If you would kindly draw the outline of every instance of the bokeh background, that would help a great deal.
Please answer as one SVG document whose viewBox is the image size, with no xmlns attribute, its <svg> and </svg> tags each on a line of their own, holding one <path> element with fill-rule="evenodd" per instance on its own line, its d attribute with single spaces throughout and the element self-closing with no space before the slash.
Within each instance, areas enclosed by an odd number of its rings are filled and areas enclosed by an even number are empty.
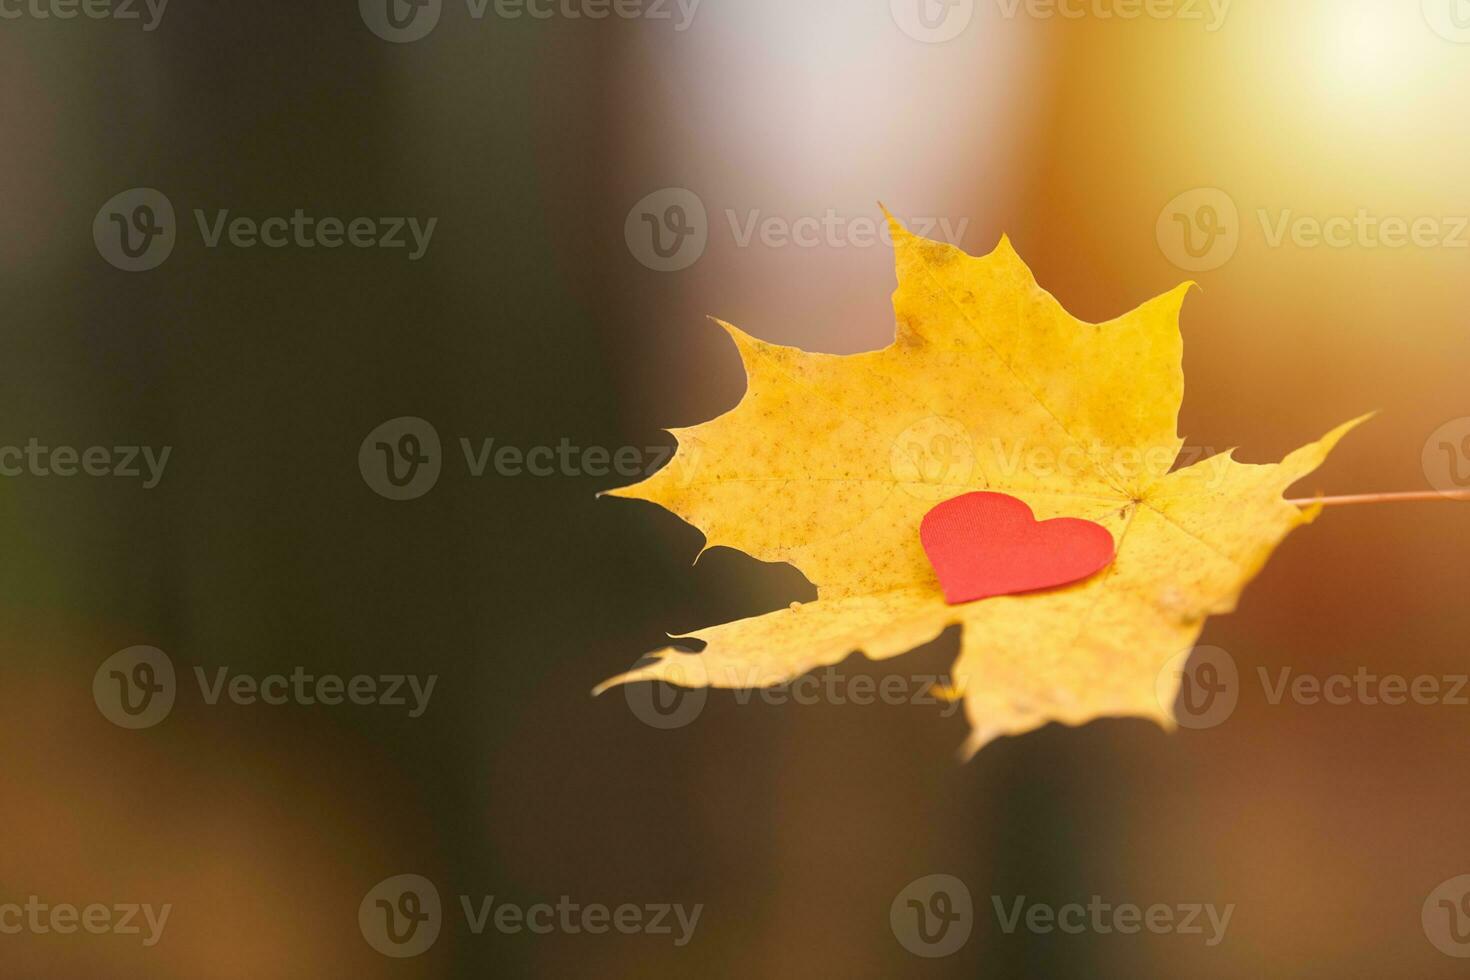
<svg viewBox="0 0 1470 980">
<path fill-rule="evenodd" d="M 880 199 L 901 217 L 947 219 L 973 253 L 1008 233 L 1041 282 L 1082 318 L 1105 320 L 1188 278 L 1201 283 L 1184 308 L 1187 441 L 1266 462 L 1364 410 L 1379 411 L 1301 491 L 1422 490 L 1470 470 L 1470 444 L 1437 458 L 1435 431 L 1470 416 L 1469 134 L 1470 12 L 1460 0 L 1247 0 L 1129 18 L 1125 0 L 1051 7 L 982 0 L 924 8 L 952 39 L 927 40 L 905 0 L 702 0 L 691 19 L 571 17 L 590 5 L 569 0 L 546 18 L 508 18 L 446 0 L 434 30 L 411 44 L 384 41 L 352 2 L 271 5 L 174 0 L 151 32 L 137 21 L 41 18 L 28 5 L 0 22 L 0 445 L 172 446 L 162 482 L 24 474 L 0 480 L 0 824 L 0 902 L 173 904 L 159 944 L 119 935 L 0 934 L 0 973 L 16 977 L 905 976 L 1459 976 L 1465 967 L 1427 938 L 1420 912 L 1435 886 L 1469 870 L 1470 706 L 1270 704 L 1256 670 L 1446 676 L 1468 672 L 1470 503 L 1341 508 L 1289 539 L 1232 616 L 1211 620 L 1201 641 L 1229 651 L 1244 678 L 1238 708 L 1222 726 L 1167 735 L 1145 721 L 1106 721 L 1003 740 L 958 765 L 963 720 L 919 705 L 772 705 L 714 693 L 691 725 L 659 731 L 618 691 L 593 700 L 589 688 L 674 633 L 811 598 L 798 573 L 716 549 L 691 568 L 700 535 L 655 507 L 594 497 L 620 477 L 470 475 L 457 442 L 647 448 L 735 403 L 743 376 L 711 313 L 771 340 L 843 354 L 880 347 L 891 335 L 892 254 L 879 244 L 741 245 L 729 217 L 874 219 Z M 205 248 L 194 210 L 439 218 L 430 251 Z M 704 904 L 692 942 L 651 935 L 471 934 L 457 896 L 517 902 Z M 994 895 L 1040 902 L 1234 903 L 1228 936 L 1004 933 L 990 905 Z M 193 668 L 261 674 L 437 674 L 423 717 L 384 706 L 206 704 Z M 130 187 L 157 187 L 179 211 L 178 246 L 157 270 L 127 274 L 103 261 L 90 230 L 103 202 Z M 380 956 L 359 931 L 357 906 L 381 879 L 409 872 L 435 881 L 447 914 L 435 946 L 411 960 Z M 138 643 L 159 647 L 179 669 L 179 697 L 167 719 L 146 731 L 118 728 L 93 702 L 92 677 L 107 656 Z M 445 446 L 439 483 L 418 499 L 394 503 L 372 492 L 356 462 L 364 435 L 400 415 L 431 421 Z M 890 928 L 889 904 L 912 880 L 939 872 L 965 881 L 975 901 L 973 934 L 956 954 L 914 957 Z M 651 270 L 624 234 L 631 207 L 664 188 L 687 188 L 705 209 L 709 244 L 687 269 Z M 1356 233 L 1340 247 L 1272 237 L 1281 218 L 1359 215 L 1430 219 L 1442 241 L 1388 248 Z M 953 635 L 883 667 L 850 657 L 840 674 L 944 673 L 957 649 Z M 1224 196 L 1222 250 L 1185 269 L 1178 234 Z"/>
</svg>

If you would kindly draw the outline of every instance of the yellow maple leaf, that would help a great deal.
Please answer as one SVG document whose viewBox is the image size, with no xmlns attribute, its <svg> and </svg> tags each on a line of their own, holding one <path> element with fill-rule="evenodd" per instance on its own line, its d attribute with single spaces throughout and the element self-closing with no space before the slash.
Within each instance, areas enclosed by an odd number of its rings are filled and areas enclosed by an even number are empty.
<svg viewBox="0 0 1470 980">
<path fill-rule="evenodd" d="M 708 423 L 672 431 L 680 445 L 673 460 L 649 479 L 611 494 L 658 503 L 704 532 L 708 547 L 725 546 L 797 567 L 818 589 L 816 601 L 687 634 L 706 645 L 698 654 L 667 648 L 598 688 L 656 679 L 687 687 L 752 688 L 776 685 L 860 651 L 875 660 L 897 656 L 961 624 L 962 643 L 948 696 L 964 698 L 970 755 L 998 735 L 1022 733 L 1053 720 L 1076 725 L 1103 716 L 1142 716 L 1170 729 L 1177 677 L 1159 693 L 1160 670 L 1171 658 L 1192 646 L 1207 616 L 1232 611 L 1239 594 L 1287 532 L 1317 516 L 1282 498 L 1286 488 L 1318 467 L 1355 419 L 1273 465 L 1240 464 L 1227 452 L 1170 473 L 1183 443 L 1175 431 L 1184 389 L 1179 312 L 1190 282 L 1102 325 L 1078 321 L 1041 287 L 1005 238 L 984 258 L 913 235 L 890 217 L 897 257 L 896 340 L 881 350 L 844 357 L 759 342 L 725 322 L 748 372 L 748 390 L 735 408 Z M 1003 491 L 1027 503 L 1039 521 L 1069 515 L 1106 526 L 1117 544 L 1115 561 L 1088 581 L 1048 591 L 948 605 L 919 541 L 920 520 L 936 503 L 975 490 Z"/>
</svg>

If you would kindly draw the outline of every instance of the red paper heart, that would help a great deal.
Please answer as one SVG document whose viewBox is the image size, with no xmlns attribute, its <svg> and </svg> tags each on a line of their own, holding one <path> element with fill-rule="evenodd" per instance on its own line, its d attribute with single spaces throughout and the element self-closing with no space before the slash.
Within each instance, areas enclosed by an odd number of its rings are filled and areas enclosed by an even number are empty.
<svg viewBox="0 0 1470 980">
<path fill-rule="evenodd" d="M 1038 522 L 1027 504 L 1005 493 L 973 492 L 943 502 L 930 510 L 921 521 L 920 540 L 937 574 L 948 604 L 957 604 L 995 596 L 1029 592 L 1073 583 L 1091 576 L 1114 561 L 1115 547 L 1110 531 L 1093 521 L 1067 517 Z"/>
</svg>

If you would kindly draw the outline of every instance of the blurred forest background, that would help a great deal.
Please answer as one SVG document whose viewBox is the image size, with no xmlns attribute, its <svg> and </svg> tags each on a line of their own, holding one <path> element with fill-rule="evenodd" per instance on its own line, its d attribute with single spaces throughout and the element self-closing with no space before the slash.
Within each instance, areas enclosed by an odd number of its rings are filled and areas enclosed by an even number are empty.
<svg viewBox="0 0 1470 980">
<path fill-rule="evenodd" d="M 1439 882 L 1470 870 L 1461 761 L 1470 750 L 1470 707 L 1270 704 L 1256 670 L 1448 676 L 1467 671 L 1470 504 L 1343 508 L 1290 538 L 1232 615 L 1210 621 L 1201 641 L 1229 651 L 1246 682 L 1227 724 L 1168 736 L 1146 721 L 1107 721 L 1000 741 L 959 766 L 963 718 L 918 705 L 772 705 L 715 692 L 693 724 L 668 732 L 644 723 L 619 691 L 593 700 L 589 688 L 676 633 L 811 598 L 799 574 L 718 549 L 690 568 L 701 536 L 655 507 L 593 497 L 624 477 L 471 475 L 458 444 L 651 448 L 736 402 L 744 377 L 712 313 L 766 339 L 839 354 L 874 349 L 892 337 L 892 256 L 885 244 L 741 245 L 731 221 L 877 218 L 879 198 L 902 217 L 948 219 L 977 254 L 1008 233 L 1043 285 L 1080 317 L 1102 321 L 1191 278 L 1184 314 L 1187 442 L 1267 462 L 1365 410 L 1380 411 L 1300 493 L 1427 489 L 1432 434 L 1470 415 L 1470 248 L 1271 242 L 1281 216 L 1466 216 L 1470 50 L 1415 3 L 1239 0 L 1212 30 L 1209 18 L 1044 17 L 981 0 L 956 38 L 927 44 L 882 0 L 702 0 L 692 19 L 502 18 L 447 1 L 434 31 L 408 44 L 376 37 L 355 5 L 173 4 L 158 23 L 32 17 L 0 20 L 0 445 L 172 446 L 161 481 L 22 475 L 0 479 L 1 901 L 173 903 L 164 939 L 150 949 L 124 935 L 0 935 L 5 974 L 24 977 L 1025 976 L 1459 975 L 1420 927 L 1421 905 Z M 458 915 L 459 894 L 516 902 L 703 903 L 697 934 L 686 947 L 653 935 L 472 935 Z M 990 896 L 1085 902 L 1095 893 L 1116 902 L 1236 904 L 1228 938 L 1003 933 Z M 438 688 L 421 718 L 385 706 L 208 705 L 193 682 L 194 667 L 249 673 L 438 674 Z M 429 250 L 206 248 L 192 211 L 288 216 L 298 207 L 316 215 L 438 218 Z M 422 957 L 389 960 L 365 943 L 355 913 L 376 882 L 402 872 L 433 879 L 447 907 L 443 934 Z M 948 959 L 914 958 L 889 929 L 889 903 L 911 880 L 939 872 L 963 879 L 976 900 L 973 937 Z M 100 257 L 90 229 L 104 201 L 137 186 L 159 189 L 179 214 L 175 251 L 152 272 L 124 273 Z M 165 651 L 179 670 L 178 702 L 157 727 L 129 732 L 97 710 L 92 675 L 113 652 L 142 643 Z M 439 482 L 418 500 L 389 501 L 367 487 L 356 460 L 365 435 L 401 415 L 429 420 L 444 443 Z M 707 211 L 708 248 L 685 270 L 651 270 L 624 239 L 634 203 L 669 187 L 689 189 Z M 1225 194 L 1239 243 L 1226 262 L 1192 270 L 1165 233 L 1170 202 L 1198 188 Z M 943 674 L 956 651 L 952 634 L 901 661 L 843 663 L 841 673 Z"/>
</svg>

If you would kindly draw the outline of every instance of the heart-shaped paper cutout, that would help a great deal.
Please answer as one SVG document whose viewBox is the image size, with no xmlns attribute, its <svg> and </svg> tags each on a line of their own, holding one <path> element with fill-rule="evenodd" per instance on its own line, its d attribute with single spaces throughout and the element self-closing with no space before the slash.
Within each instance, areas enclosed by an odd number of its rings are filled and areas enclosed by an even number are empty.
<svg viewBox="0 0 1470 980">
<path fill-rule="evenodd" d="M 953 605 L 990 597 L 1035 591 L 1073 583 L 1087 578 L 1109 565 L 1115 557 L 1115 545 L 1109 530 L 1090 520 L 1064 517 L 1038 522 L 1027 503 L 1005 493 L 973 492 L 943 502 L 930 510 L 921 521 L 920 540 L 937 574 L 948 603 Z"/>
</svg>

